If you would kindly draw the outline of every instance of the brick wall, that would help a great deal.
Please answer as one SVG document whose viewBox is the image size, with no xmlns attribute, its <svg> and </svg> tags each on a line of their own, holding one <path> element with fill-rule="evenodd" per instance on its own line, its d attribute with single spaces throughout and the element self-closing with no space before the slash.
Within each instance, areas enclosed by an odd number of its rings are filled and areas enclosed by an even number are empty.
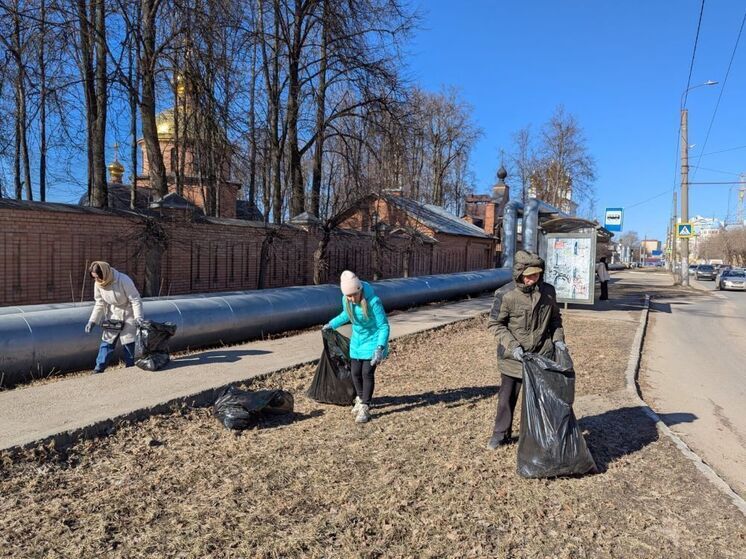
<svg viewBox="0 0 746 559">
<path fill-rule="evenodd" d="M 144 254 L 143 235 L 145 220 L 137 214 L 74 206 L 0 200 L 0 306 L 93 300 L 92 285 L 86 266 L 95 260 L 104 260 L 131 276 L 141 291 L 144 285 Z M 313 254 L 320 240 L 316 234 L 296 227 L 278 227 L 227 219 L 205 219 L 195 222 L 174 218 L 157 220 L 167 236 L 167 248 L 162 259 L 160 295 L 169 295 L 216 291 L 249 290 L 258 288 L 262 243 L 270 230 L 272 239 L 268 253 L 265 288 L 310 284 L 313 277 Z M 413 243 L 407 237 L 394 235 L 386 239 L 385 247 L 381 249 L 380 269 L 384 278 L 464 271 L 491 267 L 491 240 L 440 235 L 436 244 Z M 344 269 L 352 269 L 365 279 L 373 278 L 373 236 L 368 232 L 338 231 L 333 234 L 328 247 L 328 279 L 335 282 Z"/>
</svg>

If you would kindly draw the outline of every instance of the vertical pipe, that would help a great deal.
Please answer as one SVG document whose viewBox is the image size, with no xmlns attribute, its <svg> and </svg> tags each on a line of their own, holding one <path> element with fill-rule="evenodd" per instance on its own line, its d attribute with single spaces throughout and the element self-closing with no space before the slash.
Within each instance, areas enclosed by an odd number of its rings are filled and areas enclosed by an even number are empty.
<svg viewBox="0 0 746 559">
<path fill-rule="evenodd" d="M 520 205 L 520 201 L 511 201 L 506 204 L 504 211 L 503 224 L 503 241 L 502 268 L 512 268 L 514 256 L 516 249 L 517 223 L 517 209 Z"/>
<path fill-rule="evenodd" d="M 522 230 L 523 240 L 523 250 L 533 253 L 537 253 L 538 243 L 539 204 L 539 201 L 535 198 L 531 198 L 524 208 L 523 217 L 523 226 Z"/>
</svg>

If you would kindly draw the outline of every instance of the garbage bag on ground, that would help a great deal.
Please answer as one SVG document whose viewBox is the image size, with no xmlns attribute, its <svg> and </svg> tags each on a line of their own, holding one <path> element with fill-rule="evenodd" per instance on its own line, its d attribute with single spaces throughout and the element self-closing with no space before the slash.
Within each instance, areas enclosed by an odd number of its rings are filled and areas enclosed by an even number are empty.
<svg viewBox="0 0 746 559">
<path fill-rule="evenodd" d="M 351 405 L 355 396 L 355 392 L 351 377 L 349 350 L 349 339 L 334 330 L 326 330 L 322 332 L 324 347 L 317 369 L 311 384 L 307 391 L 307 395 L 317 402 L 341 405 Z"/>
<path fill-rule="evenodd" d="M 163 369 L 170 361 L 170 356 L 168 352 L 162 351 L 155 352 L 152 352 L 136 360 L 136 366 L 144 370 L 153 371 L 157 371 Z"/>
<path fill-rule="evenodd" d="M 293 413 L 294 401 L 292 394 L 283 390 L 270 390 L 246 391 L 230 385 L 217 397 L 213 409 L 214 414 L 228 429 L 242 430 L 253 426 L 264 415 L 280 415 Z"/>
<path fill-rule="evenodd" d="M 168 340 L 173 336 L 176 331 L 176 325 L 169 322 L 163 323 L 147 320 L 143 320 L 138 327 L 136 342 L 136 364 L 139 368 L 150 371 L 156 371 L 165 367 L 170 360 L 168 349 Z"/>
<path fill-rule="evenodd" d="M 517 469 L 520 476 L 528 478 L 544 478 L 588 473 L 596 470 L 596 465 L 588 449 L 572 408 L 575 390 L 575 375 L 571 358 L 567 350 L 556 350 L 554 361 L 541 355 L 525 353 L 523 357 L 523 389 L 521 421 L 517 455 Z"/>
</svg>

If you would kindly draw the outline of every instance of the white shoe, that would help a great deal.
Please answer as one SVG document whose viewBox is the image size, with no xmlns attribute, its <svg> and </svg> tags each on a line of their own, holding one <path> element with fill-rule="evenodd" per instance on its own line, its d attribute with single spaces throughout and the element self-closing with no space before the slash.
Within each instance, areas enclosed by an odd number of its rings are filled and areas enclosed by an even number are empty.
<svg viewBox="0 0 746 559">
<path fill-rule="evenodd" d="M 360 397 L 356 396 L 354 402 L 354 404 L 352 408 L 352 414 L 353 416 L 357 416 L 360 410 L 360 406 L 362 406 L 362 401 Z"/>
<path fill-rule="evenodd" d="M 355 419 L 355 423 L 365 423 L 369 421 L 371 417 L 369 410 L 369 405 L 360 404 L 360 409 Z"/>
</svg>

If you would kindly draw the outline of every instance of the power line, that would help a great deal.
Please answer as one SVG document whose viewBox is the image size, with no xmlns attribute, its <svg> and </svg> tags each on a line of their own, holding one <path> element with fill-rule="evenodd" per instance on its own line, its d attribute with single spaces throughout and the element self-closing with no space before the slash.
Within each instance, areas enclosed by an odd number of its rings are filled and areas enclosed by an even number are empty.
<svg viewBox="0 0 746 559">
<path fill-rule="evenodd" d="M 724 185 L 743 184 L 742 181 L 705 181 L 701 182 L 689 182 L 689 185 Z"/>
<path fill-rule="evenodd" d="M 704 8 L 705 0 L 702 0 L 695 37 L 692 55 L 690 63 L 689 74 L 681 108 L 685 107 L 688 96 L 696 53 Z M 674 172 L 673 186 L 671 190 L 671 193 L 675 192 L 677 185 L 677 173 L 679 158 L 679 149 L 681 138 L 681 121 L 679 121 L 679 126 L 677 130 L 677 142 Z"/>
<path fill-rule="evenodd" d="M 698 166 L 692 167 L 695 169 L 700 169 L 721 174 L 731 175 L 735 176 L 739 176 L 742 174 L 715 169 L 704 167 Z"/>
<path fill-rule="evenodd" d="M 672 193 L 668 188 L 666 190 L 649 198 L 633 204 L 624 206 L 625 210 L 632 209 L 630 208 L 636 207 L 651 201 L 661 197 L 661 196 Z"/>
<path fill-rule="evenodd" d="M 706 153 L 703 153 L 699 155 L 700 158 L 704 156 L 706 156 L 734 151 L 744 149 L 746 149 L 746 145 L 742 145 L 744 146 L 739 146 L 725 149 Z"/>
<path fill-rule="evenodd" d="M 688 97 L 688 91 L 690 87 L 691 80 L 697 47 L 703 13 L 705 2 L 705 0 L 702 0 L 701 6 L 695 38 L 693 50 L 690 65 L 689 73 L 687 83 L 687 88 L 684 94 L 684 100 L 682 106 L 682 108 L 686 106 L 686 102 Z"/>
<path fill-rule="evenodd" d="M 726 73 L 719 94 L 708 128 L 702 149 L 704 151 L 708 141 L 717 113 L 722 96 L 725 89 L 734 59 L 740 40 L 746 19 L 746 11 L 744 13 L 737 37 L 730 59 Z M 702 156 L 698 157 L 693 175 L 696 174 L 696 167 L 698 166 Z"/>
</svg>

